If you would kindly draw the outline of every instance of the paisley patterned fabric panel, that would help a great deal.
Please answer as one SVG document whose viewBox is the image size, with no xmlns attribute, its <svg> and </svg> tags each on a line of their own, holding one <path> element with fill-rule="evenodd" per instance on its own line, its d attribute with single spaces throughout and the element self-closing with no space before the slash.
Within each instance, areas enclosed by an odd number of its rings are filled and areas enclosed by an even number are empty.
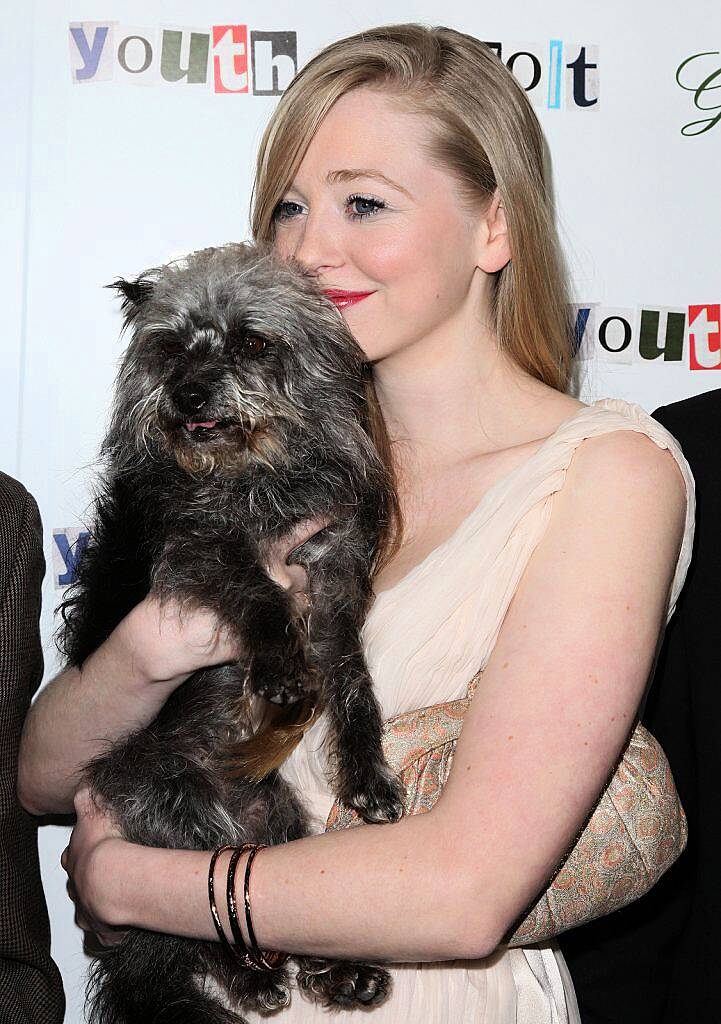
<svg viewBox="0 0 721 1024">
<path fill-rule="evenodd" d="M 623 907 L 646 893 L 681 854 L 688 840 L 686 819 L 665 754 L 656 740 L 639 723 L 615 771 L 568 856 L 561 863 L 546 888 L 505 942 L 511 946 L 528 946 Z M 406 815 L 425 813 L 434 806 L 449 775 L 462 722 L 480 676 L 480 671 L 469 683 L 468 697 L 396 715 L 384 724 L 383 748 L 388 762 L 402 777 L 406 788 Z M 362 822 L 356 813 L 336 800 L 326 822 L 326 831 L 352 827 Z"/>
</svg>

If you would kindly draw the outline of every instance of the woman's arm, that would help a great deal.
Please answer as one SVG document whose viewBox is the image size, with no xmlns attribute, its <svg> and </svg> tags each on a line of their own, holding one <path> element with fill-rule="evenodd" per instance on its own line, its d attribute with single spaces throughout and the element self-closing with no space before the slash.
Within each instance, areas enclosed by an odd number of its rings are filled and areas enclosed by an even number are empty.
<svg viewBox="0 0 721 1024">
<path fill-rule="evenodd" d="M 261 851 L 254 865 L 251 892 L 255 931 L 261 947 L 330 957 L 419 961 L 482 957 L 490 953 L 544 885 L 577 834 L 625 744 L 651 670 L 684 528 L 684 483 L 672 457 L 642 435 L 620 430 L 582 443 L 571 461 L 565 487 L 557 494 L 548 528 L 527 566 L 503 624 L 491 658 L 465 718 L 449 779 L 433 811 L 391 824 L 359 827 L 311 837 Z M 92 826 L 82 826 L 71 861 L 81 897 L 93 905 L 97 920 L 213 939 L 206 891 L 207 853 L 149 850 L 120 842 L 98 843 Z"/>
<path fill-rule="evenodd" d="M 101 646 L 86 660 L 81 669 L 69 668 L 59 674 L 43 689 L 28 712 L 22 736 L 18 773 L 18 795 L 23 807 L 32 814 L 71 813 L 82 767 L 111 742 L 152 721 L 172 691 L 198 667 L 232 659 L 234 653 L 209 613 L 195 611 L 179 619 L 177 606 L 170 603 L 161 609 L 155 597 L 148 597 L 130 612 Z"/>
<path fill-rule="evenodd" d="M 239 654 L 211 612 L 202 608 L 187 608 L 180 614 L 178 603 L 169 599 L 163 606 L 152 593 L 123 619 L 110 636 L 84 663 L 82 669 L 70 668 L 57 675 L 41 692 L 27 715 L 21 745 L 18 778 L 19 800 L 31 814 L 70 813 L 83 766 L 115 740 L 151 722 L 174 689 L 197 669 L 234 660 Z M 289 592 L 303 612 L 307 575 L 302 565 L 287 565 L 288 554 L 329 523 L 327 516 L 299 522 L 291 532 L 269 548 L 267 572 L 277 583 Z"/>
</svg>

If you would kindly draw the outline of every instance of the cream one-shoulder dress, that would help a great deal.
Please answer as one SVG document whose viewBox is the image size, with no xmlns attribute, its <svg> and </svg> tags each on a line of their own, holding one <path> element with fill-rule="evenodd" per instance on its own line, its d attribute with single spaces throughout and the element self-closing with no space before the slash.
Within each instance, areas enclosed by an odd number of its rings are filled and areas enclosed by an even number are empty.
<svg viewBox="0 0 721 1024">
<path fill-rule="evenodd" d="M 573 454 L 583 438 L 621 429 L 640 431 L 674 454 L 687 486 L 686 528 L 669 599 L 666 623 L 672 614 L 689 566 L 694 529 L 695 497 L 693 476 L 674 437 L 637 404 L 607 397 L 582 408 L 556 429 L 527 460 L 496 482 L 453 534 L 395 586 L 377 595 L 365 622 L 362 636 L 368 664 L 385 719 L 412 710 L 464 697 L 470 680 L 488 662 L 505 615 L 528 560 L 544 532 Z M 305 999 L 293 988 L 291 1006 L 269 1016 L 243 1011 L 250 1022 L 275 1020 L 288 1024 L 368 1019 L 385 1024 L 580 1024 L 572 983 L 562 956 L 554 941 L 527 948 L 507 949 L 482 960 L 386 964 L 394 979 L 391 997 L 376 1009 L 328 1010 Z M 280 770 L 297 787 L 314 819 L 313 830 L 322 833 L 335 798 L 325 779 L 322 748 L 326 720 L 319 718 Z"/>
</svg>

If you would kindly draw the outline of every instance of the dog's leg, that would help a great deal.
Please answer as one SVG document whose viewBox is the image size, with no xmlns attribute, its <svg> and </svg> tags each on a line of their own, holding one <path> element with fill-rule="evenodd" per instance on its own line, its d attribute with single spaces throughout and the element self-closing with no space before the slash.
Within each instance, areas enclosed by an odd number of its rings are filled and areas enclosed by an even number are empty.
<svg viewBox="0 0 721 1024">
<path fill-rule="evenodd" d="M 327 699 L 327 712 L 330 718 L 330 754 L 333 767 L 333 789 L 342 802 L 353 808 L 368 822 L 396 821 L 402 816 L 404 805 L 404 788 L 400 779 L 387 764 L 382 749 L 382 716 L 358 637 L 358 624 L 350 614 L 341 614 L 334 621 L 334 637 L 323 644 L 329 659 L 319 664 Z"/>
<path fill-rule="evenodd" d="M 187 537 L 170 539 L 155 570 L 153 584 L 161 595 L 168 595 L 212 610 L 234 638 L 244 661 L 248 664 L 248 684 L 252 692 L 278 705 L 294 703 L 316 686 L 314 674 L 306 658 L 305 640 L 301 626 L 294 617 L 291 597 L 262 568 L 248 538 L 243 535 L 226 536 L 206 535 L 199 529 L 192 532 L 196 543 L 188 544 Z"/>
<path fill-rule="evenodd" d="M 353 808 L 368 822 L 394 821 L 403 816 L 404 788 L 401 781 L 386 763 L 382 747 L 382 713 L 375 694 L 361 644 L 360 633 L 371 595 L 371 583 L 368 571 L 369 538 L 362 535 L 356 521 L 325 529 L 296 551 L 288 561 L 306 561 L 312 605 L 309 623 L 311 654 L 320 674 L 330 723 L 329 738 L 334 791 L 345 804 Z"/>
</svg>

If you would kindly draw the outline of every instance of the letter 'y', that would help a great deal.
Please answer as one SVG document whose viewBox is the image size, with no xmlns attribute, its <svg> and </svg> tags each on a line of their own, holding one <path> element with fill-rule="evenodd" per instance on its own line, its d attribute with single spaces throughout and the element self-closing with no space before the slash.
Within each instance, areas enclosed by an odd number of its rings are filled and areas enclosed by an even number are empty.
<svg viewBox="0 0 721 1024">
<path fill-rule="evenodd" d="M 89 46 L 83 27 L 72 27 L 70 31 L 84 64 L 82 68 L 76 70 L 75 75 L 78 80 L 87 80 L 93 78 L 97 71 L 108 33 L 108 26 L 97 26 L 93 38 L 92 47 Z"/>
</svg>

